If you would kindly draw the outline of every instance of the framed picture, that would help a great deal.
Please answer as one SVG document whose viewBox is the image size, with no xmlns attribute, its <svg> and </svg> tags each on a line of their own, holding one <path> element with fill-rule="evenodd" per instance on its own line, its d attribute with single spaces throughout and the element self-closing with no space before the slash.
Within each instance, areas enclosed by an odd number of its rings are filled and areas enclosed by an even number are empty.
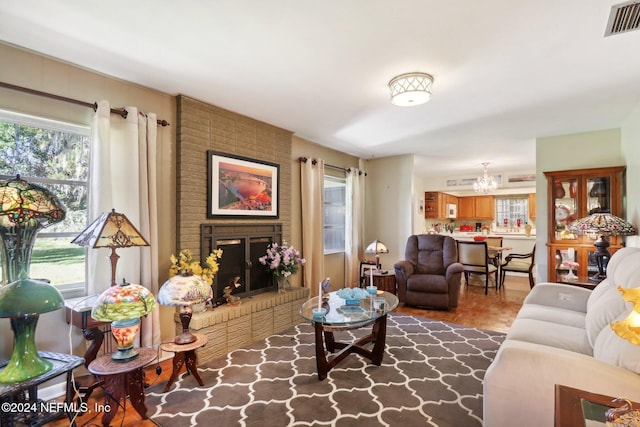
<svg viewBox="0 0 640 427">
<path fill-rule="evenodd" d="M 279 218 L 279 165 L 267 162 L 209 150 L 207 153 L 208 157 L 208 208 L 207 217 L 212 218 L 228 217 L 257 218 Z"/>
</svg>

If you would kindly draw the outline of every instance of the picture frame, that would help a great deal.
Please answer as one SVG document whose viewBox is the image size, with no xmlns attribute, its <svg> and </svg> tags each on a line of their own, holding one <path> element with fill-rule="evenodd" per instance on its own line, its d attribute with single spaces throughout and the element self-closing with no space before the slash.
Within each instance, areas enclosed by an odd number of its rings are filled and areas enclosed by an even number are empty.
<svg viewBox="0 0 640 427">
<path fill-rule="evenodd" d="M 269 162 L 231 154 L 208 150 L 207 218 L 279 218 L 279 164 Z"/>
</svg>

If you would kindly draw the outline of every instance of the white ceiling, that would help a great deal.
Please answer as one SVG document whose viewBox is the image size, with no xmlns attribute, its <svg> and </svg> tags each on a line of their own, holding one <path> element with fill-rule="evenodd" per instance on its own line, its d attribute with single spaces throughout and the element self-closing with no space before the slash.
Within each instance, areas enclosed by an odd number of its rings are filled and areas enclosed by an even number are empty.
<svg viewBox="0 0 640 427">
<path fill-rule="evenodd" d="M 490 172 L 535 170 L 535 137 L 619 127 L 634 106 L 640 103 L 640 30 L 604 38 L 610 8 L 623 0 L 437 0 L 152 0 L 64 0 L 3 0 L 0 4 L 0 40 L 174 95 L 183 94 L 285 128 L 308 140 L 365 158 L 415 153 L 419 155 L 418 172 L 426 176 L 481 173 L 481 162 L 490 161 Z M 389 102 L 388 81 L 396 75 L 413 71 L 429 72 L 435 78 L 432 101 L 417 107 L 396 107 Z"/>
</svg>

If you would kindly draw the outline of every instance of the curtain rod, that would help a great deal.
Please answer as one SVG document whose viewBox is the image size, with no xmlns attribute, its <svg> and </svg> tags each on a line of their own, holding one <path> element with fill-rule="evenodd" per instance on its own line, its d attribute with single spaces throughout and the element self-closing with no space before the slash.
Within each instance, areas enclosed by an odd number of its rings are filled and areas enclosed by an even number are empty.
<svg viewBox="0 0 640 427">
<path fill-rule="evenodd" d="M 11 84 L 3 82 L 0 82 L 0 87 L 23 92 L 30 94 L 49 98 L 65 102 L 92 108 L 95 112 L 97 109 L 97 103 L 90 103 L 83 101 L 65 97 L 40 91 Z M 124 108 L 111 108 L 111 113 L 120 115 L 121 117 L 127 119 L 128 111 Z M 165 127 L 170 125 L 168 121 L 157 119 L 157 125 Z"/>
<path fill-rule="evenodd" d="M 347 173 L 351 171 L 351 168 L 343 168 L 341 167 L 328 164 L 325 163 L 325 167 L 332 169 L 341 171 Z M 307 157 L 300 157 L 299 160 L 300 162 L 305 163 L 309 160 Z M 317 164 L 317 160 L 313 159 L 312 158 L 312 163 L 313 165 Z M 363 175 L 363 171 L 359 171 L 359 175 Z M 364 173 L 365 177 L 366 176 L 368 174 Z"/>
</svg>

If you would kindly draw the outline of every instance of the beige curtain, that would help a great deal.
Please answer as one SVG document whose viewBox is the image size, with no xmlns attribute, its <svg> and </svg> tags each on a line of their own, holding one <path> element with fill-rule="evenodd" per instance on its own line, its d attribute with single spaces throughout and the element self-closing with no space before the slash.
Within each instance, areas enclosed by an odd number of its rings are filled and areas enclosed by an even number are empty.
<svg viewBox="0 0 640 427">
<path fill-rule="evenodd" d="M 309 159 L 305 162 L 301 162 L 301 190 L 302 212 L 302 254 L 306 261 L 304 269 L 304 286 L 310 289 L 310 297 L 318 296 L 320 283 L 324 278 L 324 188 L 324 161 L 320 159 Z"/>
<path fill-rule="evenodd" d="M 139 113 L 136 107 L 126 107 L 128 114 L 126 120 L 119 116 L 110 114 L 110 105 L 108 101 L 100 101 L 93 122 L 90 161 L 90 176 L 89 223 L 102 213 L 113 209 L 124 214 L 140 231 L 150 244 L 148 248 L 122 248 L 116 251 L 120 257 L 117 264 L 116 281 L 126 281 L 143 285 L 157 295 L 158 287 L 157 244 L 156 157 L 157 131 L 156 115 Z M 88 277 L 88 295 L 99 294 L 110 286 L 110 274 L 109 249 L 89 249 L 87 253 Z M 141 345 L 150 346 L 159 344 L 160 338 L 158 309 L 144 318 L 141 330 Z"/>
<path fill-rule="evenodd" d="M 359 286 L 360 270 L 360 262 L 364 257 L 364 231 L 365 227 L 364 218 L 364 173 L 356 168 L 351 168 L 347 171 L 346 182 L 346 234 L 345 238 L 346 242 L 345 265 L 345 283 L 351 287 Z"/>
</svg>

